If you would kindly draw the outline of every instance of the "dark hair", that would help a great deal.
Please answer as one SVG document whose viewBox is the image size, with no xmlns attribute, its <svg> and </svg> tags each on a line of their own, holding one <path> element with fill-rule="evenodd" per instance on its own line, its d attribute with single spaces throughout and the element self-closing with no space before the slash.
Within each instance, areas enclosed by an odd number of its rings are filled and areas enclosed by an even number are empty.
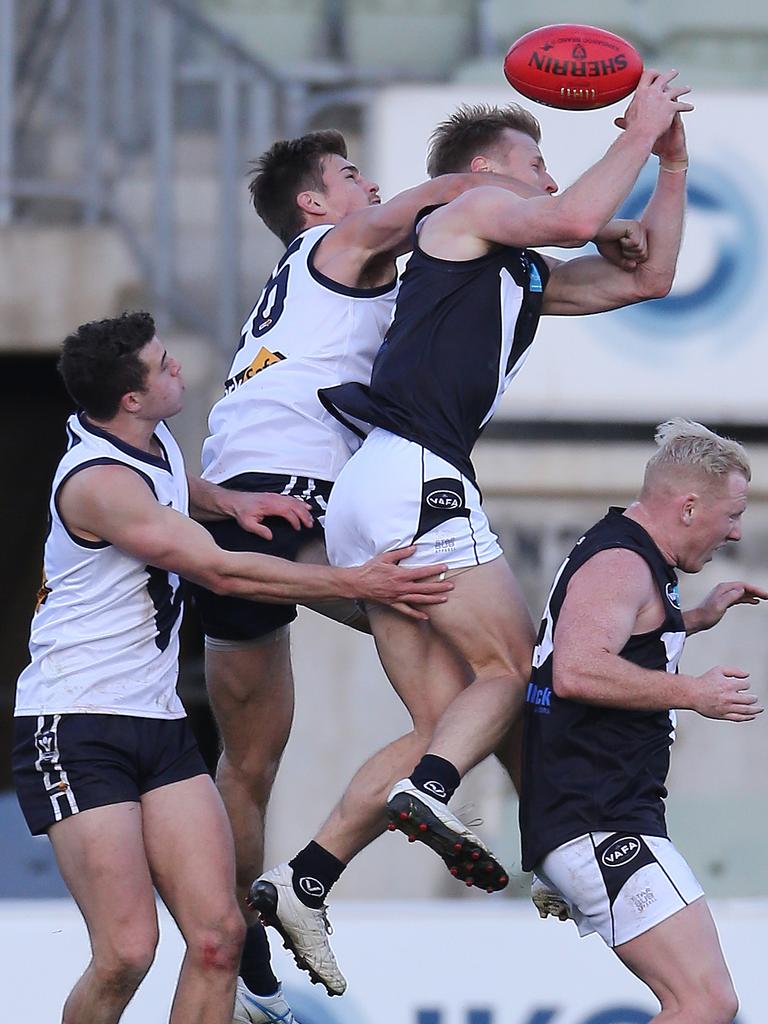
<svg viewBox="0 0 768 1024">
<path fill-rule="evenodd" d="M 297 195 L 304 190 L 324 191 L 322 176 L 322 158 L 333 154 L 347 158 L 347 148 L 344 138 L 339 131 L 329 129 L 310 133 L 295 139 L 278 141 L 255 162 L 255 168 L 249 184 L 249 189 L 255 209 L 268 228 L 287 245 L 305 226 L 303 216 L 296 202 Z"/>
<path fill-rule="evenodd" d="M 80 326 L 64 340 L 58 368 L 67 390 L 74 402 L 96 420 L 107 420 L 117 414 L 122 396 L 132 391 L 144 391 L 148 369 L 139 357 L 140 350 L 155 336 L 155 322 L 148 312 L 131 312 L 116 318 L 87 323 Z"/>
<path fill-rule="evenodd" d="M 496 145 L 502 132 L 508 128 L 527 134 L 538 144 L 541 138 L 541 130 L 537 119 L 528 111 L 517 104 L 513 103 L 503 108 L 482 104 L 460 106 L 456 112 L 436 127 L 431 136 L 428 150 L 427 169 L 429 176 L 433 178 L 444 173 L 469 172 L 472 159 L 483 151 Z"/>
</svg>

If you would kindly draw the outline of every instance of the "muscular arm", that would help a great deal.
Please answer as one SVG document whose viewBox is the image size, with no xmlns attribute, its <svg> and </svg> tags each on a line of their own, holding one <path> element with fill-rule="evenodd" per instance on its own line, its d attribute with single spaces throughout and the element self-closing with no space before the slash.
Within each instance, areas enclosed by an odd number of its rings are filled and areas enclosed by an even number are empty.
<svg viewBox="0 0 768 1024">
<path fill-rule="evenodd" d="M 356 569 L 341 569 L 318 565 L 301 565 L 267 555 L 225 551 L 217 546 L 204 528 L 179 512 L 160 504 L 144 481 L 127 467 L 110 465 L 90 468 L 77 473 L 61 489 L 58 500 L 61 514 L 69 529 L 87 540 L 105 540 L 140 561 L 176 573 L 218 593 L 259 600 L 292 602 L 345 598 L 359 598 L 393 604 L 407 613 L 406 604 L 441 602 L 450 582 L 421 582 L 444 571 L 445 565 L 411 570 L 393 564 L 403 553 L 391 553 Z M 418 619 L 424 614 L 410 610 Z"/>
<path fill-rule="evenodd" d="M 750 721 L 764 710 L 749 691 L 748 674 L 737 668 L 714 667 L 700 677 L 641 668 L 618 655 L 631 636 L 657 629 L 662 619 L 660 599 L 647 563 L 636 553 L 621 548 L 597 553 L 577 571 L 570 581 L 555 630 L 553 661 L 553 689 L 559 697 L 599 706 L 646 711 L 689 709 L 707 717 L 738 722 Z"/>
<path fill-rule="evenodd" d="M 694 677 L 641 668 L 618 655 L 631 636 L 657 627 L 662 620 L 660 601 L 649 567 L 641 556 L 625 549 L 611 549 L 596 554 L 577 571 L 571 580 L 559 615 L 554 638 L 553 685 L 557 696 L 601 706 L 651 711 L 693 707 Z"/>
<path fill-rule="evenodd" d="M 654 71 L 645 71 L 623 120 L 626 130 L 613 143 L 602 158 L 559 196 L 541 196 L 524 202 L 512 194 L 491 188 L 479 189 L 462 196 L 445 209 L 436 212 L 424 227 L 421 237 L 422 245 L 430 254 L 447 259 L 471 259 L 483 254 L 494 243 L 519 247 L 543 245 L 579 246 L 594 238 L 612 217 L 633 186 L 658 137 L 668 128 L 676 112 L 693 108 L 677 98 L 688 90 L 682 86 L 671 86 L 675 72 L 660 75 Z"/>
<path fill-rule="evenodd" d="M 509 190 L 524 198 L 538 194 L 533 187 L 525 183 L 495 175 L 480 173 L 460 173 L 442 175 L 403 192 L 382 205 L 374 205 L 349 215 L 324 236 L 314 256 L 314 265 L 322 273 L 336 282 L 351 287 L 357 286 L 368 265 L 373 261 L 389 265 L 398 256 L 410 250 L 415 217 L 421 209 L 429 206 L 446 204 L 466 192 L 484 186 L 492 179 L 499 191 Z"/>
<path fill-rule="evenodd" d="M 686 197 L 686 174 L 682 167 L 688 161 L 682 120 L 678 113 L 669 130 L 657 142 L 653 150 L 661 156 L 656 187 L 640 221 L 646 233 L 648 249 L 647 258 L 629 271 L 615 265 L 599 255 L 591 255 L 552 265 L 549 281 L 543 297 L 542 313 L 553 315 L 573 315 L 595 313 L 625 306 L 649 299 L 664 297 L 672 287 L 682 237 Z"/>
</svg>

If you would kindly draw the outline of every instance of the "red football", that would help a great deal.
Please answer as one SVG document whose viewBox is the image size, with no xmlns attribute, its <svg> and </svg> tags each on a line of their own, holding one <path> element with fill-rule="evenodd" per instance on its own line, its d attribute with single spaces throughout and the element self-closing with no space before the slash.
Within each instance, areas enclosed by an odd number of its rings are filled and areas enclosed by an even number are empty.
<svg viewBox="0 0 768 1024">
<path fill-rule="evenodd" d="M 510 47 L 504 62 L 504 73 L 510 84 L 525 97 L 549 106 L 572 110 L 583 110 L 603 107 L 623 99 L 636 88 L 643 69 L 642 59 L 636 49 L 620 36 L 599 28 L 574 24 L 544 26 L 525 34 Z"/>
</svg>

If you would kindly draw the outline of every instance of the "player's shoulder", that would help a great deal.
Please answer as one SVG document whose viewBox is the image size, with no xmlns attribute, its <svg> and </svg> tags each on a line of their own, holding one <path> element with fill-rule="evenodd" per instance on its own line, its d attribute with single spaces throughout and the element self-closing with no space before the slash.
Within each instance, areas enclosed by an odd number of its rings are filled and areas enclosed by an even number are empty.
<svg viewBox="0 0 768 1024">
<path fill-rule="evenodd" d="M 572 597 L 575 591 L 588 598 L 597 600 L 602 604 L 605 598 L 617 604 L 628 601 L 640 604 L 651 600 L 655 592 L 654 575 L 647 558 L 634 547 L 614 545 L 599 548 L 588 554 L 587 558 L 577 566 L 567 584 L 568 593 Z"/>
<path fill-rule="evenodd" d="M 103 506 L 118 505 L 127 490 L 144 492 L 151 482 L 148 475 L 136 467 L 116 459 L 99 459 L 80 464 L 60 482 L 59 493 L 92 498 Z"/>
</svg>

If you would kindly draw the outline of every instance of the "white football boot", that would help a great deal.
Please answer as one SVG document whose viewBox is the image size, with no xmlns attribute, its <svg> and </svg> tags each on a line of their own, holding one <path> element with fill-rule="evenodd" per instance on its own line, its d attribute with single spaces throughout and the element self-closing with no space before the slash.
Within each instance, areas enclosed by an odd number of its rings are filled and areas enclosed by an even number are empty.
<svg viewBox="0 0 768 1024">
<path fill-rule="evenodd" d="M 285 947 L 291 951 L 299 968 L 308 972 L 313 983 L 323 983 L 329 995 L 341 995 L 347 987 L 346 980 L 340 971 L 328 938 L 332 931 L 327 915 L 327 906 L 315 910 L 303 904 L 296 895 L 292 883 L 292 869 L 286 862 L 261 875 L 250 888 L 249 905 L 257 911 L 263 924 L 275 928 L 283 938 Z"/>
</svg>

